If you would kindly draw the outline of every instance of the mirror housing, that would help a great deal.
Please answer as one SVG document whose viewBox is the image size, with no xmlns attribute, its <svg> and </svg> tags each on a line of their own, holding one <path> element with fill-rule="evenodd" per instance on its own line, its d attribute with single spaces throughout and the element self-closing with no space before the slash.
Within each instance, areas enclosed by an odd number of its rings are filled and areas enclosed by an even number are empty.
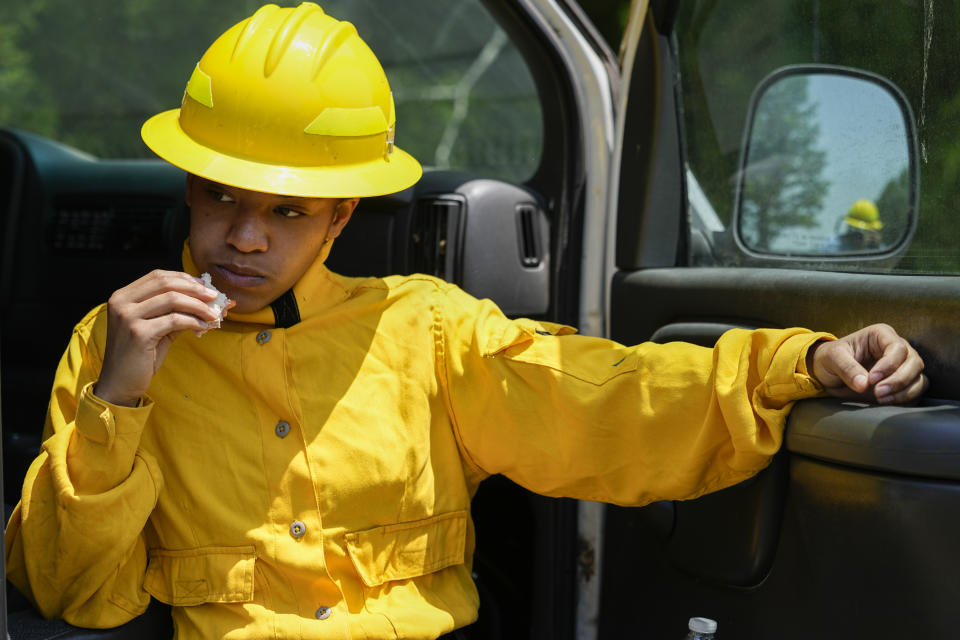
<svg viewBox="0 0 960 640">
<path fill-rule="evenodd" d="M 830 65 L 791 65 L 776 70 L 761 81 L 751 97 L 740 155 L 734 212 L 734 238 L 740 252 L 765 261 L 821 262 L 886 261 L 899 256 L 908 246 L 916 228 L 919 191 L 918 149 L 912 111 L 903 93 L 885 78 L 862 70 Z"/>
</svg>

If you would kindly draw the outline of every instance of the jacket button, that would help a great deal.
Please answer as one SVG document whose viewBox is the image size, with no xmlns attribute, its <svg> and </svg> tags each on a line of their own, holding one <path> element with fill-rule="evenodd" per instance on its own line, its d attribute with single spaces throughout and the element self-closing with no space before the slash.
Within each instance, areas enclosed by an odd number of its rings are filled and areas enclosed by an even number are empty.
<svg viewBox="0 0 960 640">
<path fill-rule="evenodd" d="M 286 437 L 290 430 L 290 425 L 285 421 L 279 421 L 275 428 L 275 433 L 277 437 L 282 438 Z"/>
<path fill-rule="evenodd" d="M 324 620 L 330 617 L 332 611 L 329 607 L 325 606 L 321 606 L 316 610 L 315 614 L 316 618 L 320 620 Z"/>
<path fill-rule="evenodd" d="M 260 345 L 262 345 L 269 341 L 271 337 L 271 332 L 268 330 L 262 330 L 257 334 L 256 338 L 256 342 Z"/>
<path fill-rule="evenodd" d="M 305 534 L 306 530 L 305 524 L 300 521 L 295 521 L 289 526 L 290 533 L 293 538 L 298 539 L 302 538 Z"/>
</svg>

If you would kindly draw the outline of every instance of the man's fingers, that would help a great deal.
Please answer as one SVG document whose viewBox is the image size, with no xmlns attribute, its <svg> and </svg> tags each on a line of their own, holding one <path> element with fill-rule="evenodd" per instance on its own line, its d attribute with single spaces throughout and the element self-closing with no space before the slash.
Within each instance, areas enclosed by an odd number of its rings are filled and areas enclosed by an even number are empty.
<svg viewBox="0 0 960 640">
<path fill-rule="evenodd" d="M 927 389 L 928 381 L 923 374 L 924 362 L 915 349 L 890 326 L 883 324 L 875 324 L 850 334 L 832 343 L 825 344 L 814 353 L 814 374 L 832 396 L 849 397 L 848 391 L 840 386 L 840 381 L 863 399 L 873 399 L 882 404 L 909 402 L 915 400 Z M 870 367 L 869 374 L 863 367 Z"/>
<path fill-rule="evenodd" d="M 825 344 L 823 348 L 819 349 L 816 355 L 823 355 L 820 364 L 828 373 L 832 374 L 848 387 L 858 393 L 864 392 L 869 386 L 869 379 L 867 370 L 859 363 L 849 349 L 840 343 Z M 823 376 L 818 376 L 827 387 L 831 386 L 828 381 L 823 379 Z"/>
<path fill-rule="evenodd" d="M 157 343 L 165 337 L 174 337 L 174 335 L 186 330 L 201 331 L 208 329 L 207 323 L 188 313 L 175 312 L 142 321 L 139 328 L 144 339 Z"/>
<path fill-rule="evenodd" d="M 155 270 L 140 278 L 117 292 L 122 300 L 137 303 L 170 291 L 177 291 L 205 301 L 214 299 L 216 295 L 212 290 L 207 288 L 200 280 L 186 273 L 174 271 Z"/>
<path fill-rule="evenodd" d="M 905 388 L 890 395 L 878 396 L 877 401 L 881 404 L 904 404 L 912 402 L 918 399 L 927 389 L 929 385 L 929 381 L 925 375 L 921 374 L 915 378 L 911 384 Z"/>
<path fill-rule="evenodd" d="M 107 342 L 97 390 L 105 400 L 127 404 L 141 397 L 148 387 L 153 376 L 162 364 L 173 339 L 181 332 L 188 330 L 199 331 L 207 328 L 207 323 L 217 316 L 206 304 L 216 296 L 200 280 L 182 272 L 157 270 L 114 292 L 108 302 Z"/>
<path fill-rule="evenodd" d="M 870 342 L 872 351 L 876 360 L 870 371 L 870 383 L 875 384 L 895 372 L 909 358 L 916 353 L 905 339 L 896 334 L 894 330 L 886 325 L 875 325 L 868 328 L 872 333 Z"/>
<path fill-rule="evenodd" d="M 891 374 L 882 378 L 875 388 L 875 395 L 879 402 L 881 398 L 890 396 L 904 389 L 911 388 L 921 378 L 925 379 L 922 373 L 924 366 L 922 359 L 912 347 L 906 345 L 904 349 L 904 358 Z"/>
<path fill-rule="evenodd" d="M 135 314 L 145 319 L 156 318 L 169 313 L 177 312 L 191 314 L 205 321 L 214 321 L 218 319 L 218 314 L 214 311 L 203 301 L 197 299 L 189 294 L 178 291 L 168 291 L 151 297 L 135 305 Z"/>
<path fill-rule="evenodd" d="M 913 347 L 893 329 L 887 325 L 881 324 L 868 327 L 871 349 L 877 359 L 870 371 L 870 383 L 875 386 L 874 394 L 877 399 L 891 397 L 903 390 L 916 388 L 924 367 L 922 359 Z"/>
</svg>

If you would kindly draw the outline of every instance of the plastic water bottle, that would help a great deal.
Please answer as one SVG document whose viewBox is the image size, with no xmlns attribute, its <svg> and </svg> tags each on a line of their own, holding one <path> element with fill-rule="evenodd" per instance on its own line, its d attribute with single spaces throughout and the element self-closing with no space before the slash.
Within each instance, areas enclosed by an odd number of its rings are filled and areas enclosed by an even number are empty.
<svg viewBox="0 0 960 640">
<path fill-rule="evenodd" d="M 688 628 L 689 630 L 684 640 L 714 640 L 717 627 L 717 622 L 708 618 L 698 617 L 689 618 Z"/>
</svg>

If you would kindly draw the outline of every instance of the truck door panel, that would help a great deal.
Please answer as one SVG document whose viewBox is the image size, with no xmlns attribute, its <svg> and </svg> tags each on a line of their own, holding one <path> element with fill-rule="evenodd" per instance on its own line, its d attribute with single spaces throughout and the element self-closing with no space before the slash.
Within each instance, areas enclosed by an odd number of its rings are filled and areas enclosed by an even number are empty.
<svg viewBox="0 0 960 640">
<path fill-rule="evenodd" d="M 738 252 L 727 221 L 702 214 L 705 195 L 698 189 L 687 147 L 698 133 L 685 131 L 684 109 L 712 126 L 732 120 L 722 104 L 692 104 L 682 99 L 682 82 L 726 87 L 717 76 L 678 73 L 677 47 L 699 45 L 689 33 L 684 41 L 672 32 L 676 23 L 699 27 L 735 17 L 708 2 L 654 2 L 639 37 L 625 43 L 622 115 L 618 193 L 615 270 L 610 289 L 610 336 L 621 343 L 684 340 L 710 347 L 724 330 L 735 327 L 806 327 L 842 335 L 878 321 L 890 324 L 923 355 L 931 385 L 926 397 L 913 407 L 885 407 L 830 398 L 799 401 L 788 420 L 785 444 L 768 469 L 746 483 L 688 502 L 660 502 L 642 508 L 606 507 L 598 630 L 600 639 L 679 637 L 692 615 L 716 618 L 720 637 L 755 639 L 936 637 L 953 634 L 952 612 L 960 590 L 955 575 L 960 563 L 955 541 L 960 533 L 960 412 L 960 292 L 954 275 L 920 275 L 890 267 L 895 261 L 757 260 Z M 839 14 L 849 9 L 841 3 L 820 3 Z M 924 225 L 924 194 L 920 191 L 920 230 Z M 777 16 L 798 20 L 806 9 Z M 659 172 L 673 166 L 669 179 L 655 179 Z M 761 32 L 743 35 L 744 42 L 760 39 Z M 728 38 L 726 46 L 735 49 L 740 43 Z M 720 178 L 736 182 L 736 172 Z"/>
</svg>

